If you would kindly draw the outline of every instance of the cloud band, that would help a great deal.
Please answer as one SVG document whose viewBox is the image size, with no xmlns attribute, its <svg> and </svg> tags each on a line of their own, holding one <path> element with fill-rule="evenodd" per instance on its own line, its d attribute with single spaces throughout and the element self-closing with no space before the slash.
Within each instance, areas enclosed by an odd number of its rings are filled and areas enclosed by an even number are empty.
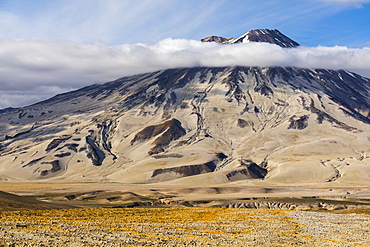
<svg viewBox="0 0 370 247">
<path fill-rule="evenodd" d="M 93 45 L 80 45 L 69 42 L 55 42 L 20 40 L 6 40 L 0 41 L 0 61 L 2 65 L 0 69 L 1 86 L 0 93 L 0 108 L 23 106 L 50 97 L 55 94 L 78 88 L 95 83 L 101 83 L 124 76 L 170 68 L 200 66 L 211 67 L 240 65 L 245 66 L 291 66 L 309 68 L 343 69 L 353 71 L 370 78 L 370 48 L 366 47 L 357 49 L 340 46 L 330 47 L 301 47 L 286 49 L 267 43 L 252 43 L 229 45 L 222 45 L 214 43 L 203 43 L 194 40 L 176 39 L 165 39 L 153 45 L 139 44 L 126 44 L 117 46 Z M 21 95 L 29 95 L 21 100 Z"/>
</svg>

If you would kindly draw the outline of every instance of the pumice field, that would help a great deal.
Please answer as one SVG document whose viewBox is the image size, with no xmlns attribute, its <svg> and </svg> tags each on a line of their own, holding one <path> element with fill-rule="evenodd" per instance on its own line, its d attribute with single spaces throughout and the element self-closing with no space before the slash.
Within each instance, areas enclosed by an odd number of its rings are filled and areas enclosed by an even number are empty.
<svg viewBox="0 0 370 247">
<path fill-rule="evenodd" d="M 267 194 L 263 188 L 254 188 L 254 197 L 240 198 L 247 193 L 238 193 L 238 188 L 204 188 L 205 195 L 198 189 L 182 189 L 180 194 L 167 188 L 145 189 L 145 185 L 134 192 L 111 190 L 123 185 L 101 184 L 85 185 L 30 184 L 26 187 L 23 183 L 2 185 L 9 190 L 17 190 L 17 194 L 25 194 L 21 196 L 3 192 L 0 193 L 0 246 L 368 246 L 370 242 L 370 200 L 347 196 L 337 197 L 314 196 L 302 197 L 276 197 L 279 193 L 271 189 Z M 95 186 L 105 190 L 90 190 Z M 334 193 L 343 192 L 337 188 Z M 318 193 L 313 189 L 310 193 Z"/>
<path fill-rule="evenodd" d="M 166 208 L 114 209 L 95 208 L 91 209 L 78 209 L 11 212 L 0 212 L 1 221 L 0 226 L 0 246 L 368 246 L 370 239 L 370 216 L 336 214 L 319 212 L 255 209 L 188 208 Z"/>
</svg>

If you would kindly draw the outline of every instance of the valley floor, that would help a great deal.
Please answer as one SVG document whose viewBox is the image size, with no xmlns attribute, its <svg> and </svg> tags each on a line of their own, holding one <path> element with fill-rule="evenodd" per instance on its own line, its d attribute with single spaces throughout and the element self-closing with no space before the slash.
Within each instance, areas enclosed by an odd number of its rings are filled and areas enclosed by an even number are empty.
<svg viewBox="0 0 370 247">
<path fill-rule="evenodd" d="M 367 246 L 370 242 L 370 216 L 344 215 L 320 212 L 250 209 L 191 208 L 141 208 L 133 209 L 82 208 L 78 209 L 68 209 L 13 212 L 0 212 L 0 246 Z"/>
<path fill-rule="evenodd" d="M 347 186 L 335 184 L 276 186 L 264 184 L 249 186 L 234 183 L 220 187 L 190 187 L 162 185 L 106 183 L 36 183 L 26 182 L 12 183 L 2 182 L 0 186 L 0 213 L 0 246 L 370 246 L 370 189 L 366 186 Z"/>
<path fill-rule="evenodd" d="M 156 191 L 166 195 L 175 196 L 182 199 L 199 200 L 207 198 L 214 199 L 230 199 L 243 197 L 317 197 L 370 198 L 370 184 L 325 183 L 280 184 L 270 184 L 263 181 L 255 181 L 252 183 L 239 183 L 219 184 L 206 186 L 195 184 L 182 184 L 178 185 L 174 184 L 159 183 L 149 184 L 127 184 L 123 183 L 101 182 L 82 183 L 64 182 L 5 182 L 0 181 L 0 191 L 21 195 L 32 196 L 52 194 L 84 193 L 94 191 L 110 191 L 133 192 L 141 194 L 151 193 L 149 191 Z"/>
</svg>

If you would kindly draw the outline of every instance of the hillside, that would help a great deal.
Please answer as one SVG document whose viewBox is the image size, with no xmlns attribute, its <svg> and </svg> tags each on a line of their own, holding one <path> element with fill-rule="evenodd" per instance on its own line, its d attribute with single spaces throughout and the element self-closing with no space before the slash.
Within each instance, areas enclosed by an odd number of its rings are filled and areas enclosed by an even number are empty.
<svg viewBox="0 0 370 247">
<path fill-rule="evenodd" d="M 3 110 L 0 114 L 0 172 L 3 180 L 40 181 L 104 181 L 128 183 L 157 183 L 191 185 L 242 183 L 251 183 L 262 180 L 269 183 L 325 183 L 329 182 L 353 184 L 370 182 L 369 149 L 369 110 L 370 100 L 369 79 L 343 70 L 307 69 L 288 67 L 236 67 L 210 68 L 205 67 L 172 69 L 122 78 L 100 85 L 94 85 L 56 96 L 46 101 L 25 108 Z"/>
<path fill-rule="evenodd" d="M 0 211 L 9 211 L 30 210 L 58 209 L 69 208 L 74 208 L 74 206 L 71 206 L 63 204 L 58 204 L 45 202 L 37 200 L 32 198 L 21 196 L 15 195 L 13 194 L 0 191 Z"/>
</svg>

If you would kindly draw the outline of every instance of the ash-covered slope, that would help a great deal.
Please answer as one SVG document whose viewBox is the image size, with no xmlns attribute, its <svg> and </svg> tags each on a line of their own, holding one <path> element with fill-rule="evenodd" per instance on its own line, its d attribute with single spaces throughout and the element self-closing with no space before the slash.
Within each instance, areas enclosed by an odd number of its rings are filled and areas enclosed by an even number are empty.
<svg viewBox="0 0 370 247">
<path fill-rule="evenodd" d="M 238 38 L 227 38 L 216 36 L 212 36 L 204 38 L 200 41 L 205 42 L 214 42 L 224 44 L 249 43 L 247 42 L 262 42 L 274 44 L 278 45 L 284 48 L 291 48 L 299 46 L 299 44 L 293 40 L 286 36 L 276 29 L 272 30 L 268 29 L 254 29 L 244 34 Z"/>
<path fill-rule="evenodd" d="M 355 74 L 341 70 L 310 69 L 273 67 L 239 67 L 172 69 L 122 78 L 102 85 L 94 85 L 56 96 L 46 101 L 24 108 L 3 110 L 0 114 L 0 178 L 4 180 L 22 180 L 111 181 L 131 183 L 155 183 L 159 182 L 194 185 L 227 183 L 244 181 L 249 182 L 262 179 L 270 183 L 344 182 L 370 182 L 369 142 L 370 138 L 370 80 Z"/>
</svg>

